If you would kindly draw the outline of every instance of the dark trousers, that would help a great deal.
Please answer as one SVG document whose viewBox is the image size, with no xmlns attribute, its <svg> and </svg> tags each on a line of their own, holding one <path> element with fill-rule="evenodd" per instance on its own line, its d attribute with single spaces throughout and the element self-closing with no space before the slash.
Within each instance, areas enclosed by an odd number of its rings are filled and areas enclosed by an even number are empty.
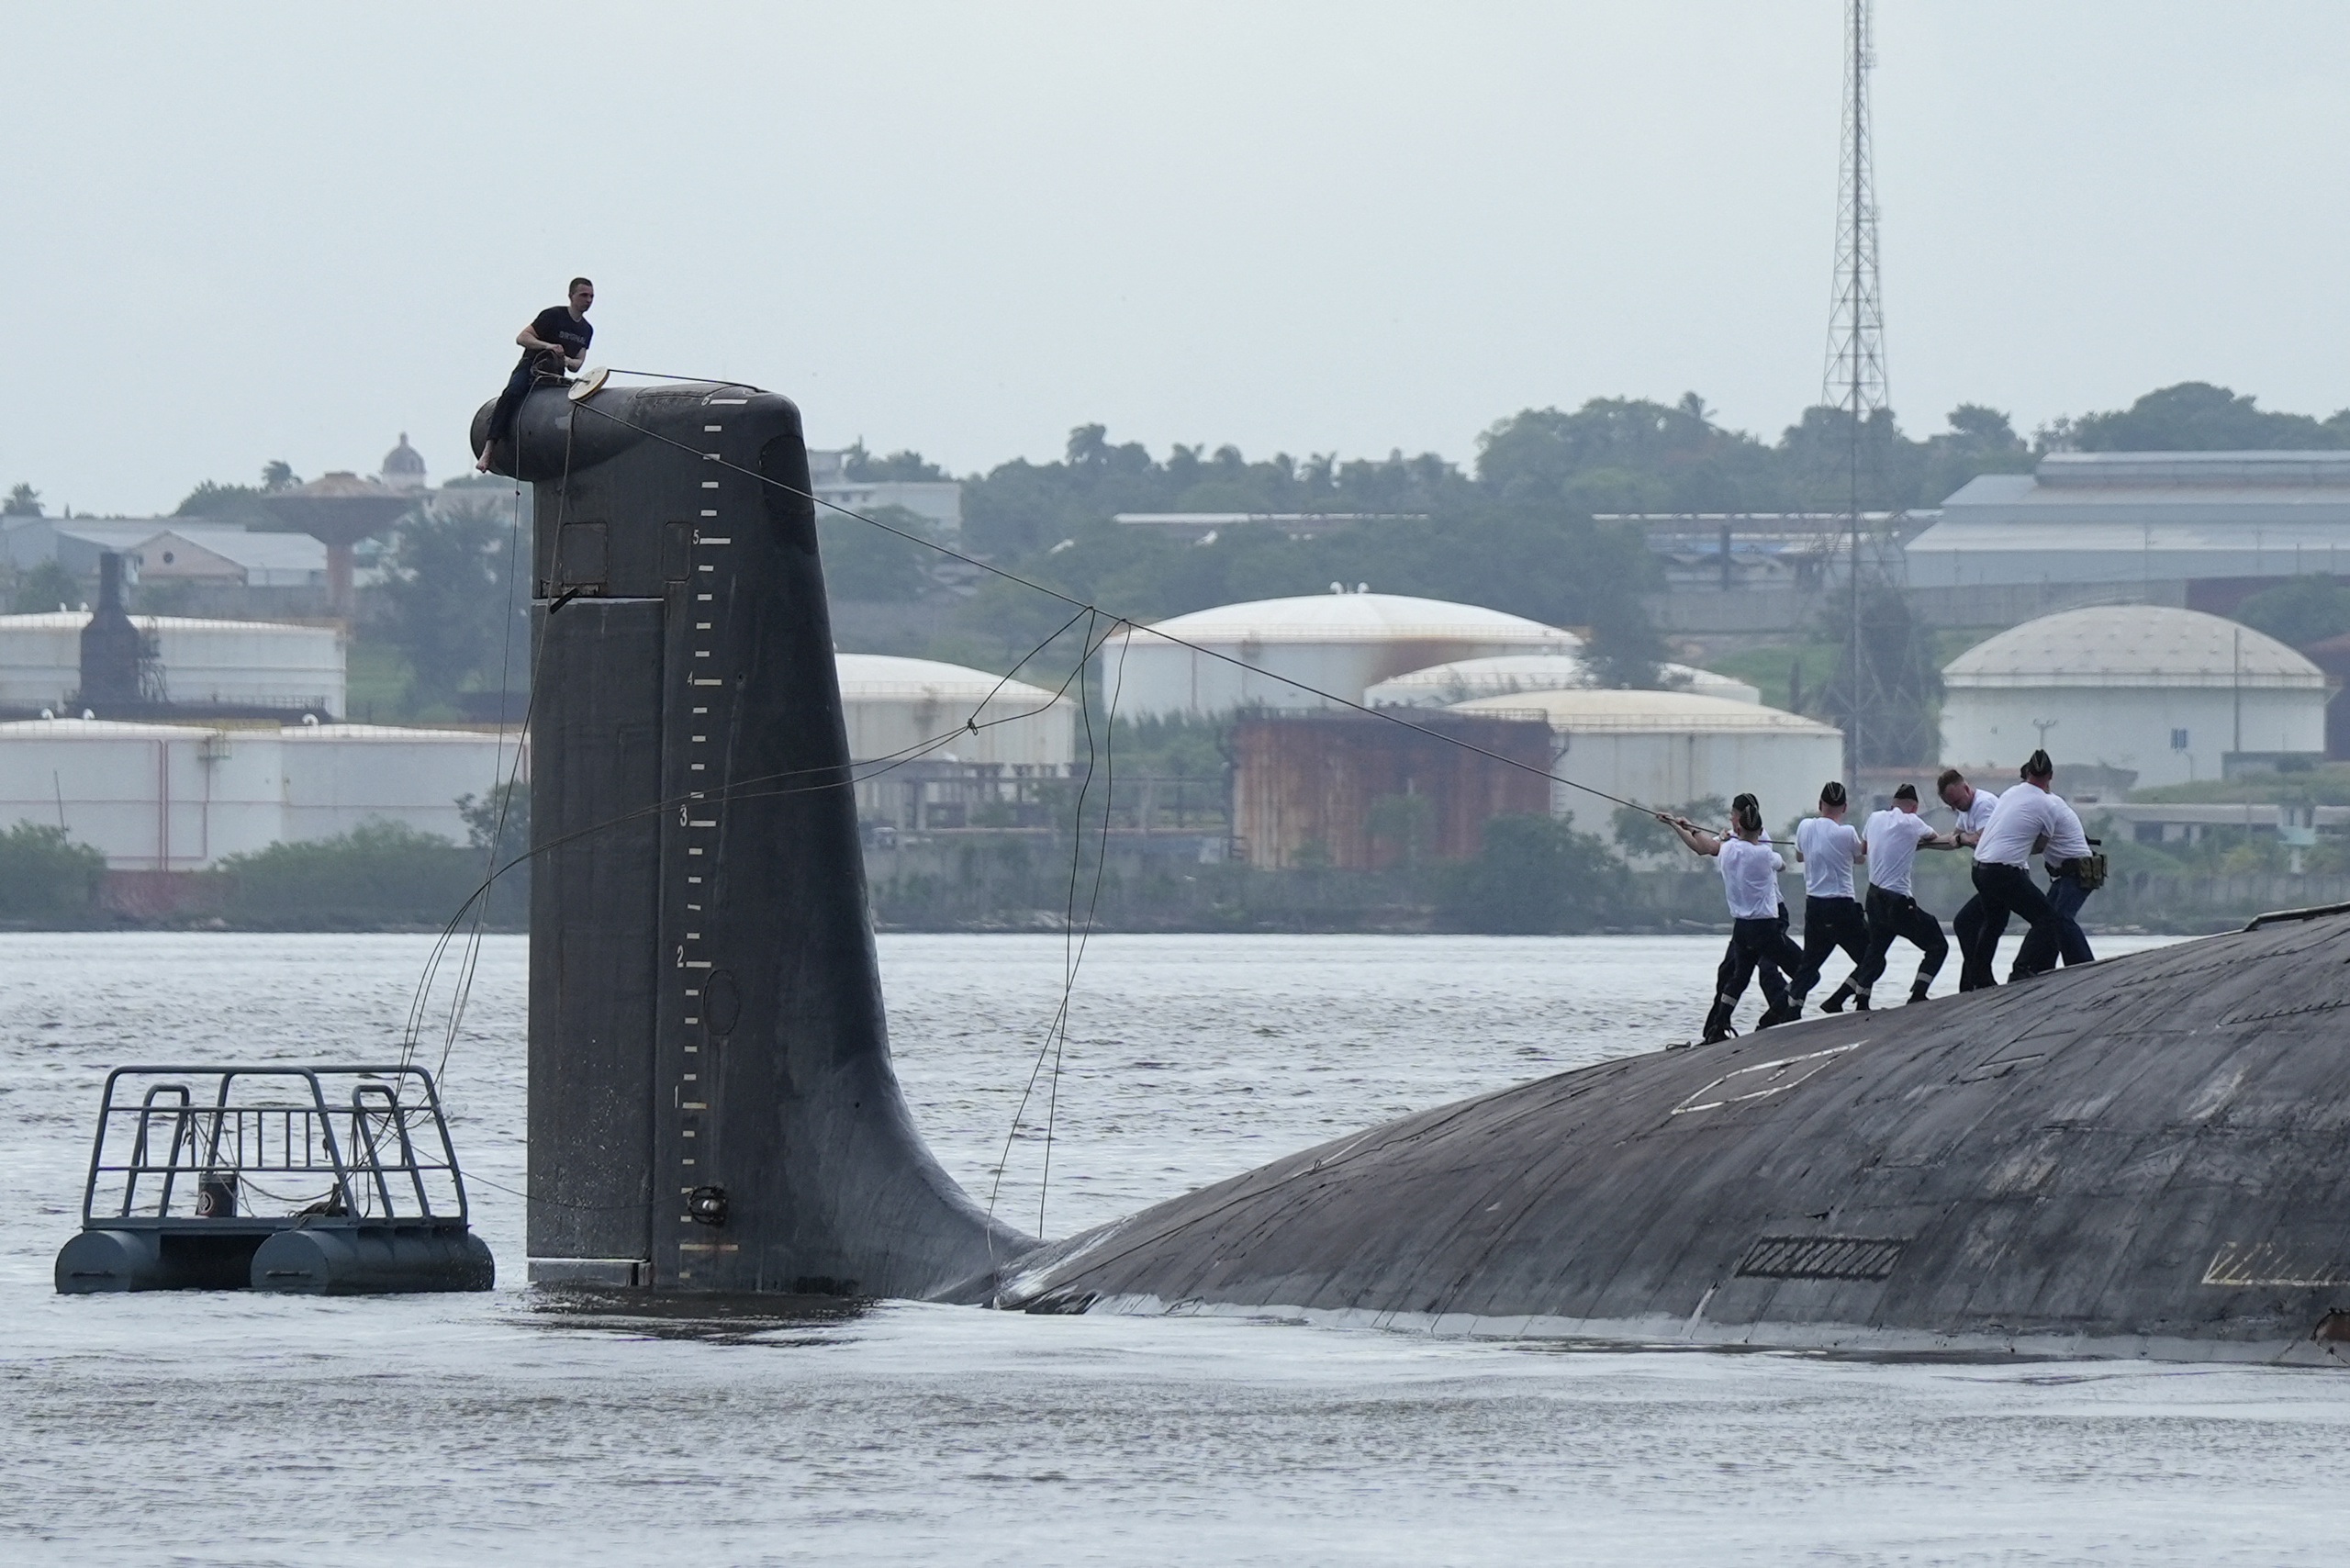
<svg viewBox="0 0 2350 1568">
<path fill-rule="evenodd" d="M 2053 952 L 2040 927 L 2028 934 L 2018 955 L 2009 980 L 2054 969 L 2058 956 L 2066 966 L 2094 962 L 2094 955 L 2076 917 L 2090 893 L 2075 872 L 2067 871 L 2052 875 L 2047 897 L 2060 922 L 2059 938 Z"/>
<path fill-rule="evenodd" d="M 1962 960 L 1960 991 L 1966 991 L 1997 984 L 1991 969 L 1998 941 L 1996 935 L 1986 946 L 1982 939 L 1986 917 L 1985 902 L 1979 894 L 1970 898 L 1961 908 L 1952 922 Z"/>
<path fill-rule="evenodd" d="M 1865 961 L 1868 946 L 1868 924 L 1860 902 L 1852 898 L 1807 896 L 1801 964 L 1789 985 L 1792 997 L 1798 1002 L 1807 996 L 1819 979 L 1821 969 L 1830 953 L 1841 947 L 1857 967 Z"/>
<path fill-rule="evenodd" d="M 1992 957 L 2011 913 L 2024 918 L 2031 927 L 2031 935 L 2045 939 L 2035 968 L 2026 966 L 2025 954 L 2020 952 L 2010 975 L 2011 981 L 2053 969 L 2065 942 L 2062 919 L 2022 866 L 1986 865 L 1977 861 L 1973 868 L 1973 881 L 1984 909 L 1978 949 L 1970 958 L 1979 956 L 1986 986 Z M 2033 951 L 2032 943 L 2027 938 L 2026 954 Z"/>
<path fill-rule="evenodd" d="M 1866 913 L 1869 933 L 1868 953 L 1850 981 L 1854 990 L 1865 993 L 1884 973 L 1894 941 L 1907 939 L 1921 950 L 1922 958 L 1912 990 L 1924 988 L 1936 976 L 1947 958 L 1949 946 L 1937 918 L 1921 908 L 1911 895 L 1897 893 L 1873 885 L 1868 890 Z"/>
<path fill-rule="evenodd" d="M 1790 1002 L 1785 974 L 1800 968 L 1804 953 L 1787 935 L 1784 918 L 1734 920 L 1731 938 L 1718 971 L 1716 998 L 1706 1020 L 1703 1036 L 1708 1041 L 1726 1036 L 1734 1010 L 1758 969 L 1768 1011 L 1764 1016 L 1784 1013 Z"/>
<path fill-rule="evenodd" d="M 542 373 L 529 364 L 518 365 L 494 406 L 486 438 L 487 447 L 492 447 L 509 437 L 521 403 L 539 380 Z"/>
</svg>

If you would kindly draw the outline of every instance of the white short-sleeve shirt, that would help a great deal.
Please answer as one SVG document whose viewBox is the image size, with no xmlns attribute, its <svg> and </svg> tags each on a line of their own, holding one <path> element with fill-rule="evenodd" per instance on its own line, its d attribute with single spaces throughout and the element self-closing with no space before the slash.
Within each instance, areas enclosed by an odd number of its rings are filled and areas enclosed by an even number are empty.
<svg viewBox="0 0 2350 1568">
<path fill-rule="evenodd" d="M 1807 895 L 1814 898 L 1854 898 L 1853 866 L 1861 843 L 1860 834 L 1851 825 L 1823 817 L 1812 817 L 1800 822 L 1796 832 L 1796 846 L 1802 858 Z"/>
<path fill-rule="evenodd" d="M 1783 858 L 1768 846 L 1733 837 L 1722 842 L 1718 857 L 1732 919 L 1776 919 L 1781 901 L 1776 878 L 1784 867 Z"/>
<path fill-rule="evenodd" d="M 2028 868 L 2041 837 L 2045 835 L 2053 841 L 2063 827 L 2061 802 L 2046 791 L 2026 783 L 2008 790 L 1993 812 L 1975 851 L 1977 865 L 1999 865 Z"/>
<path fill-rule="evenodd" d="M 1871 814 L 1865 829 L 1869 881 L 1888 892 L 1912 897 L 1914 864 L 1919 845 L 1935 834 L 1934 827 L 1922 817 L 1893 808 Z"/>
</svg>

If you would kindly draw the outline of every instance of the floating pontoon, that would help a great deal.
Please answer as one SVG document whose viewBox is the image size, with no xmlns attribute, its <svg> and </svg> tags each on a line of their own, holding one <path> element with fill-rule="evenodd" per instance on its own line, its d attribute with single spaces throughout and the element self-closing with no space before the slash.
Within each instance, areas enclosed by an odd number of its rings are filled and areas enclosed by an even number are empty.
<svg viewBox="0 0 2350 1568">
<path fill-rule="evenodd" d="M 486 1244 L 470 1232 L 465 1188 L 431 1075 L 421 1067 L 119 1067 L 107 1075 L 84 1198 L 82 1231 L 62 1248 L 55 1264 L 56 1290 L 65 1294 L 182 1289 L 245 1289 L 330 1294 L 489 1290 L 496 1265 Z"/>
</svg>

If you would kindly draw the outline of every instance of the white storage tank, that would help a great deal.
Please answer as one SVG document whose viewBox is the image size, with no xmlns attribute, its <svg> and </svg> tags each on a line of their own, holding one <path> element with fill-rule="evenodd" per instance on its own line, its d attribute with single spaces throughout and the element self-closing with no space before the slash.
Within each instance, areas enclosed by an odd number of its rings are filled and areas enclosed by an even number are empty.
<svg viewBox="0 0 2350 1568">
<path fill-rule="evenodd" d="M 2229 753 L 2323 755 L 2326 693 L 2323 671 L 2289 646 L 2255 630 L 2218 616 L 2165 605 L 2089 607 L 2045 616 L 2001 633 L 1961 655 L 1943 670 L 1942 756 L 1959 764 L 1988 767 L 2007 778 L 2035 749 L 2044 746 L 2060 766 L 2097 763 L 2136 772 L 2139 788 L 2221 778 Z"/>
<path fill-rule="evenodd" d="M 420 729 L 362 724 L 288 725 L 277 731 L 284 820 L 279 835 L 289 842 L 334 837 L 368 820 L 390 821 L 463 844 L 470 832 L 457 803 L 462 796 L 487 801 L 501 784 L 515 777 L 520 732 Z M 528 784 L 527 751 L 519 777 Z"/>
<path fill-rule="evenodd" d="M 184 725 L 57 719 L 0 723 L 0 828 L 25 822 L 62 827 L 74 841 L 101 849 L 112 869 L 200 870 L 223 856 L 263 849 L 281 836 L 282 809 L 274 730 L 256 732 L 261 744 L 234 745 L 233 731 Z"/>
<path fill-rule="evenodd" d="M 1454 661 L 1399 675 L 1368 688 L 1363 700 L 1371 706 L 1441 707 L 1488 696 L 1592 688 L 1597 678 L 1579 653 L 1534 653 Z M 1760 689 L 1727 676 L 1684 665 L 1667 663 L 1658 666 L 1660 687 L 1756 705 L 1761 701 Z"/>
<path fill-rule="evenodd" d="M 140 632 L 154 636 L 168 698 L 173 703 L 296 708 L 320 706 L 332 718 L 345 713 L 345 653 L 341 633 L 336 626 L 137 615 L 129 617 Z M 52 707 L 62 713 L 68 698 L 80 688 L 80 636 L 92 617 L 87 610 L 0 617 L 0 706 L 26 708 Z"/>
<path fill-rule="evenodd" d="M 1122 717 L 1215 716 L 1249 707 L 1296 711 L 1336 706 L 1292 682 L 1360 704 L 1370 688 L 1390 678 L 1438 664 L 1516 653 L 1575 654 L 1582 644 L 1572 633 L 1521 617 L 1475 606 L 1401 595 L 1334 591 L 1328 594 L 1246 602 L 1186 614 L 1110 638 L 1100 658 L 1105 689 L 1113 689 Z"/>
<path fill-rule="evenodd" d="M 881 655 L 846 654 L 834 655 L 853 763 L 866 763 L 903 757 L 976 719 L 979 728 L 956 734 L 938 749 L 922 751 L 922 760 L 1002 766 L 1060 773 L 1075 756 L 1076 700 L 1027 683 L 944 662 Z"/>
<path fill-rule="evenodd" d="M 1028 780 L 1062 778 L 1076 754 L 1077 703 L 1073 698 L 974 668 L 936 661 L 891 655 L 845 654 L 835 657 L 860 820 L 904 828 L 971 825 L 979 807 L 1019 805 Z"/>
<path fill-rule="evenodd" d="M 463 844 L 468 830 L 455 801 L 464 794 L 484 797 L 511 771 L 519 738 L 484 732 L 441 732 L 348 725 L 230 727 L 59 719 L 0 723 L 0 828 L 23 821 L 62 826 L 73 840 L 99 848 L 115 869 L 190 871 L 280 842 L 335 837 L 371 819 L 395 821 Z"/>
<path fill-rule="evenodd" d="M 1758 795 L 1767 826 L 1774 833 L 1815 808 L 1822 783 L 1841 777 L 1842 732 L 1812 719 L 1752 703 L 1684 692 L 1585 689 L 1491 696 L 1453 705 L 1450 711 L 1507 717 L 1541 717 L 1550 724 L 1558 749 L 1553 773 L 1648 808 L 1671 809 L 1712 797 L 1726 802 L 1742 791 Z M 1552 786 L 1554 812 L 1573 817 L 1578 829 L 1612 837 L 1614 804 L 1561 782 Z"/>
</svg>

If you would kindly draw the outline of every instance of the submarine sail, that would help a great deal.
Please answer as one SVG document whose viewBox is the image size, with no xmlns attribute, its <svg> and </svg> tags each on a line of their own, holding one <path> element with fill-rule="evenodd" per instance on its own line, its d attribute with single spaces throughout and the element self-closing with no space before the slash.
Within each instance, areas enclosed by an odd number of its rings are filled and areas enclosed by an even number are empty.
<svg viewBox="0 0 2350 1568">
<path fill-rule="evenodd" d="M 686 382 L 655 387 L 534 390 L 492 467 L 534 484 L 529 1271 L 539 1282 L 908 1297 L 935 1296 L 1035 1245 L 982 1213 L 932 1158 L 914 1128 L 890 1065 L 800 413 L 787 398 L 739 386 Z M 474 451 L 487 434 L 487 407 L 474 420 Z"/>
</svg>

